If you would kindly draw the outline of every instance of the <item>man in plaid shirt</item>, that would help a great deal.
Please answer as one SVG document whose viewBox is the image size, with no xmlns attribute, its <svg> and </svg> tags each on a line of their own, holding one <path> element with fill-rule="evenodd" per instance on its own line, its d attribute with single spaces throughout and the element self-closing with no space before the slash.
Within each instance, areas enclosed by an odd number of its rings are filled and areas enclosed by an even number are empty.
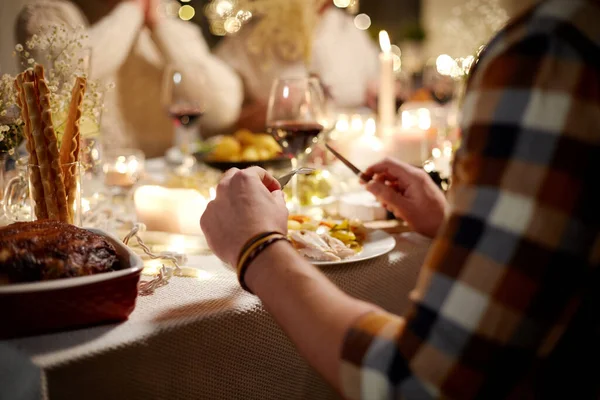
<svg viewBox="0 0 600 400">
<path fill-rule="evenodd" d="M 347 398 L 381 399 L 402 398 L 509 399 L 544 398 L 599 399 L 600 281 L 600 81 L 600 0 L 547 0 L 511 23 L 486 49 L 472 75 L 464 105 L 462 124 L 464 143 L 456 158 L 453 187 L 448 203 L 422 171 L 388 159 L 365 171 L 376 178 L 366 186 L 396 215 L 405 219 L 416 231 L 436 238 L 412 295 L 413 309 L 403 318 L 346 296 L 300 258 L 286 242 L 272 245 L 253 262 L 244 278 L 248 287 L 257 294 L 309 362 Z M 229 172 L 220 185 L 218 195 L 203 217 L 202 226 L 216 255 L 234 264 L 242 243 L 254 234 L 284 228 L 286 215 L 278 188 L 272 177 L 258 169 Z M 252 215 L 264 215 L 260 223 Z M 238 243 L 230 238 L 242 235 Z"/>
</svg>

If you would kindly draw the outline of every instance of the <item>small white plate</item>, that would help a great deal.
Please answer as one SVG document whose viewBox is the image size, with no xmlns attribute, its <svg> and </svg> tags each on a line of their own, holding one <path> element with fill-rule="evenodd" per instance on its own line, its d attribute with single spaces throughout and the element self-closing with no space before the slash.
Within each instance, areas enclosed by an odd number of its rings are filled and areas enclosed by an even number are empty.
<svg viewBox="0 0 600 400">
<path fill-rule="evenodd" d="M 366 261 L 387 254 L 395 248 L 396 244 L 395 238 L 386 232 L 377 229 L 376 231 L 370 232 L 367 238 L 363 244 L 363 248 L 361 252 L 354 256 L 338 261 L 314 261 L 310 260 L 313 265 L 322 266 L 331 266 Z"/>
</svg>

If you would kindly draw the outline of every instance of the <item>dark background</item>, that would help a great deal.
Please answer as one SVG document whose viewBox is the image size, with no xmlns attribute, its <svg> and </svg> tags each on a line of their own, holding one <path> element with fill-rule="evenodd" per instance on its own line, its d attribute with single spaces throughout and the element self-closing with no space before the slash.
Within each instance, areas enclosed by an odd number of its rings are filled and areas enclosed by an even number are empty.
<svg viewBox="0 0 600 400">
<path fill-rule="evenodd" d="M 388 31 L 393 42 L 397 42 L 405 39 L 413 39 L 418 38 L 423 34 L 418 23 L 420 16 L 420 0 L 362 0 L 360 6 L 360 12 L 368 14 L 371 17 L 372 25 L 369 31 L 373 37 L 376 37 L 379 31 L 383 29 Z M 206 0 L 193 0 L 187 3 L 181 3 L 192 5 L 196 10 L 196 14 L 193 20 L 201 26 L 205 37 L 210 46 L 214 46 L 220 39 L 220 37 L 213 36 L 210 32 L 206 18 L 203 12 L 204 6 L 210 1 Z"/>
</svg>

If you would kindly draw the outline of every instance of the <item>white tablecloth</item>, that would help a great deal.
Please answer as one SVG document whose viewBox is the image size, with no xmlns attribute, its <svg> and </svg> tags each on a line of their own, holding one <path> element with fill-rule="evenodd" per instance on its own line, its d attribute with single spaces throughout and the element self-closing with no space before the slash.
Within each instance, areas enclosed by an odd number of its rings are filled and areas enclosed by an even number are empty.
<svg viewBox="0 0 600 400">
<path fill-rule="evenodd" d="M 120 324 L 7 341 L 29 356 L 42 369 L 47 393 L 50 399 L 318 399 L 336 398 L 335 393 L 300 357 L 291 343 L 262 307 L 258 299 L 239 288 L 235 275 L 224 267 L 214 256 L 193 256 L 187 265 L 202 270 L 199 278 L 172 278 L 169 284 L 150 296 L 138 298 L 137 305 L 129 320 Z M 414 284 L 429 244 L 427 240 L 415 234 L 397 235 L 397 248 L 387 255 L 367 262 L 322 268 L 326 275 L 351 295 L 373 302 L 394 313 L 402 314 L 409 304 L 407 296 Z"/>
</svg>

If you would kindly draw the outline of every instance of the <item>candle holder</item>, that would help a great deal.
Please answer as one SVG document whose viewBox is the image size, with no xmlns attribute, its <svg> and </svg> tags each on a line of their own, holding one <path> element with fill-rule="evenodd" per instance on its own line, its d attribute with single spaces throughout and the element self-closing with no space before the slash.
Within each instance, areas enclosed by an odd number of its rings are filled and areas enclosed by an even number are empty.
<svg viewBox="0 0 600 400">
<path fill-rule="evenodd" d="M 197 235 L 202 235 L 199 223 L 201 217 L 209 201 L 195 189 L 171 189 L 160 186 L 149 186 L 141 186 L 135 191 L 134 196 L 135 211 L 138 222 L 145 224 L 149 231 L 167 232 L 176 234 Z"/>
<path fill-rule="evenodd" d="M 145 166 L 145 157 L 143 151 L 136 149 L 111 149 L 105 151 L 103 155 L 103 163 L 104 183 L 107 188 L 109 188 L 114 195 L 122 195 L 130 193 L 143 174 Z"/>
</svg>

